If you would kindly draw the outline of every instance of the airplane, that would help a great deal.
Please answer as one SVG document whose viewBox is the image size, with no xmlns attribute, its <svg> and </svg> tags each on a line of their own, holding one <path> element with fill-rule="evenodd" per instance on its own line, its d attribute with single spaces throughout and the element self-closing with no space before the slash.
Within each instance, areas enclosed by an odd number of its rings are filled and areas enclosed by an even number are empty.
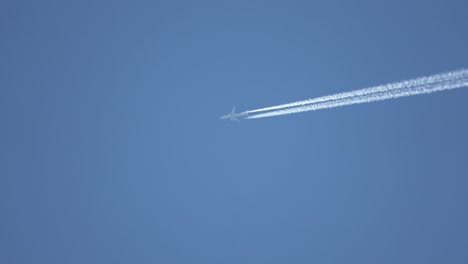
<svg viewBox="0 0 468 264">
<path fill-rule="evenodd" d="M 234 106 L 231 112 L 226 115 L 223 116 L 219 119 L 230 119 L 232 121 L 236 121 L 240 123 L 241 121 L 237 118 L 242 117 L 247 115 L 247 113 L 241 113 L 235 114 L 235 106 Z"/>
</svg>

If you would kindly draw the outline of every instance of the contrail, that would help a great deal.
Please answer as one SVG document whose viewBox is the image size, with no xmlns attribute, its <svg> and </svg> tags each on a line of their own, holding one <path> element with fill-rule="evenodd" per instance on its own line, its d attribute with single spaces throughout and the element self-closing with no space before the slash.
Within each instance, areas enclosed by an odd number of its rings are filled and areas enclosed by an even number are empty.
<svg viewBox="0 0 468 264">
<path fill-rule="evenodd" d="M 308 111 L 318 110 L 362 103 L 367 103 L 389 99 L 393 99 L 407 96 L 430 93 L 440 91 L 454 89 L 468 86 L 468 80 L 462 81 L 452 83 L 440 84 L 417 87 L 412 89 L 404 89 L 385 92 L 372 94 L 363 96 L 359 96 L 343 99 L 308 105 L 284 109 L 262 113 L 246 117 L 247 119 L 252 119 L 290 114 Z"/>
<path fill-rule="evenodd" d="M 468 69 L 461 70 L 418 78 L 410 80 L 362 89 L 349 92 L 341 93 L 285 104 L 248 111 L 242 113 L 251 113 L 266 112 L 248 116 L 247 119 L 253 119 L 281 115 L 331 108 L 348 105 L 378 101 L 414 95 L 431 93 L 434 92 L 459 88 L 468 86 Z"/>
</svg>

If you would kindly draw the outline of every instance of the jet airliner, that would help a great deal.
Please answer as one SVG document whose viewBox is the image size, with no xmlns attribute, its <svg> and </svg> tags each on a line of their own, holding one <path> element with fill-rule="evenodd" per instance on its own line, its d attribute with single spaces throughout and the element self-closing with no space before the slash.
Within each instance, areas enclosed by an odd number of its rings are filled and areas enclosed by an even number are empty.
<svg viewBox="0 0 468 264">
<path fill-rule="evenodd" d="M 232 110 L 229 114 L 223 116 L 219 119 L 231 119 L 229 120 L 233 121 L 242 122 L 237 118 L 242 117 L 247 115 L 247 113 L 241 113 L 235 114 L 235 105 Z"/>
</svg>

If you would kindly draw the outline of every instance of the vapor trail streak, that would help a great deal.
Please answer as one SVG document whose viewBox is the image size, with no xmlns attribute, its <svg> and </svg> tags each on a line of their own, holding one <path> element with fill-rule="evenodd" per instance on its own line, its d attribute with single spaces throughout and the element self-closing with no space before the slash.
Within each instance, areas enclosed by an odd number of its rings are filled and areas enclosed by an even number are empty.
<svg viewBox="0 0 468 264">
<path fill-rule="evenodd" d="M 269 109 L 280 109 L 278 110 L 257 114 L 246 117 L 248 119 L 252 119 L 290 114 L 308 111 L 318 110 L 348 105 L 363 103 L 367 103 L 389 99 L 392 99 L 414 95 L 425 94 L 441 91 L 454 89 L 468 86 L 468 70 L 461 70 L 448 73 L 434 75 L 406 81 L 363 89 L 354 91 L 327 96 L 281 105 L 292 105 L 298 106 L 283 109 L 278 106 L 269 107 Z M 309 104 L 304 104 L 307 100 Z M 248 113 L 252 113 L 252 111 L 246 111 Z M 259 109 L 253 111 L 258 112 Z"/>
<path fill-rule="evenodd" d="M 344 99 L 359 96 L 363 96 L 376 93 L 388 92 L 393 90 L 406 89 L 421 86 L 440 83 L 444 83 L 457 80 L 468 78 L 468 70 L 465 69 L 446 73 L 437 74 L 429 76 L 393 83 L 357 90 L 325 96 L 279 105 L 246 111 L 242 113 L 255 113 L 300 106 L 331 101 Z"/>
</svg>

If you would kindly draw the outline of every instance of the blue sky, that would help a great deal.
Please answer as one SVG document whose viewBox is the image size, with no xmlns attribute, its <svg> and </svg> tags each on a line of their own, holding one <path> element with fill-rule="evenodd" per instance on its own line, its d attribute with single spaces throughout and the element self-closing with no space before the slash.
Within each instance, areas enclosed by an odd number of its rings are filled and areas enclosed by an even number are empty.
<svg viewBox="0 0 468 264">
<path fill-rule="evenodd" d="M 468 3 L 457 1 L 241 1 L 3 1 L 0 5 L 0 121 L 0 263 L 466 263 L 468 259 L 468 166 L 467 88 L 428 95 L 257 120 L 247 120 L 241 124 L 218 119 L 235 105 L 242 111 L 468 67 Z"/>
</svg>

